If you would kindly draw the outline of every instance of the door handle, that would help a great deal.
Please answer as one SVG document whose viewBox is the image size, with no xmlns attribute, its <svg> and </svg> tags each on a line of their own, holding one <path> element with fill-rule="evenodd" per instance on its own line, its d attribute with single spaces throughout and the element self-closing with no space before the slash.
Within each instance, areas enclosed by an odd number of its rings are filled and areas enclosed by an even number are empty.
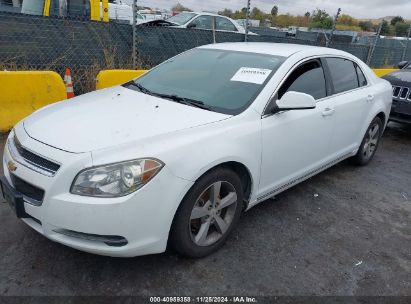
<svg viewBox="0 0 411 304">
<path fill-rule="evenodd" d="M 335 109 L 329 108 L 325 108 L 323 112 L 322 111 L 322 116 L 324 117 L 333 115 L 335 113 Z"/>
<path fill-rule="evenodd" d="M 368 95 L 366 100 L 368 101 L 366 102 L 372 102 L 374 99 L 374 95 L 370 94 Z"/>
</svg>

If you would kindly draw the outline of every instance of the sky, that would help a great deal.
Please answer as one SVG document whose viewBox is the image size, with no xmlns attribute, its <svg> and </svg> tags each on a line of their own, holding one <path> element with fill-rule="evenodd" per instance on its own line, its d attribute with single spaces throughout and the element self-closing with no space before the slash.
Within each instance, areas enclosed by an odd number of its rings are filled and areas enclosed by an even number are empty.
<svg viewBox="0 0 411 304">
<path fill-rule="evenodd" d="M 376 19 L 387 16 L 394 16 L 399 15 L 407 19 L 411 19 L 411 0 L 296 0 L 292 1 L 288 0 L 251 0 L 251 7 L 257 6 L 267 12 L 271 11 L 272 6 L 276 4 L 279 8 L 279 13 L 303 14 L 308 11 L 312 11 L 317 8 L 325 9 L 331 15 L 335 15 L 338 8 L 341 7 L 343 15 L 345 13 L 357 18 L 370 19 Z M 161 8 L 170 9 L 172 5 L 178 2 L 196 11 L 211 11 L 216 12 L 225 8 L 236 10 L 246 6 L 247 0 L 155 0 L 137 0 L 139 5 L 148 6 L 154 8 Z M 130 2 L 133 0 L 125 0 Z"/>
</svg>

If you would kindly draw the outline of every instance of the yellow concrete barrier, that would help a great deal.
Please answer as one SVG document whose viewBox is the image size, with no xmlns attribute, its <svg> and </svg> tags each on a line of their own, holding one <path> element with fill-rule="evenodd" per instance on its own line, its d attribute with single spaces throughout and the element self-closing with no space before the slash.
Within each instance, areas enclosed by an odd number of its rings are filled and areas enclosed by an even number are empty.
<svg viewBox="0 0 411 304">
<path fill-rule="evenodd" d="M 373 70 L 378 77 L 381 77 L 387 74 L 397 71 L 399 69 L 373 69 Z"/>
<path fill-rule="evenodd" d="M 63 81 L 59 74 L 49 71 L 22 71 L 16 72 L 0 71 L 0 132 L 7 132 L 19 121 L 29 115 L 36 110 L 46 105 L 66 99 L 66 95 L 65 86 Z"/>
<path fill-rule="evenodd" d="M 96 88 L 97 90 L 110 87 L 117 85 L 119 85 L 127 82 L 142 75 L 148 71 L 145 70 L 102 70 L 104 71 L 100 71 L 96 78 Z"/>
</svg>

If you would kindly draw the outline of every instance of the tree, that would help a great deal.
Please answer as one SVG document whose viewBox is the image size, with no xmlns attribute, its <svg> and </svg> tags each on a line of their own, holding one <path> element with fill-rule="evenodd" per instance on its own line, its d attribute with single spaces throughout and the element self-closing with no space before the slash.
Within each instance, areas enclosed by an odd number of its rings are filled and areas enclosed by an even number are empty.
<svg viewBox="0 0 411 304">
<path fill-rule="evenodd" d="M 233 18 L 235 16 L 233 16 L 234 14 L 232 10 L 226 8 L 221 12 L 219 12 L 219 14 L 227 17 Z"/>
<path fill-rule="evenodd" d="M 172 7 L 171 10 L 174 12 L 192 11 L 192 10 L 184 6 L 180 3 L 178 3 Z"/>
<path fill-rule="evenodd" d="M 381 35 L 389 35 L 390 33 L 390 24 L 385 20 L 382 21 L 381 30 Z"/>
<path fill-rule="evenodd" d="M 404 23 L 404 19 L 400 16 L 398 16 L 394 17 L 391 21 L 391 25 L 394 26 L 398 23 Z"/>
<path fill-rule="evenodd" d="M 232 16 L 233 19 L 245 19 L 246 17 L 246 13 L 247 9 L 245 8 L 243 8 L 243 9 L 235 11 Z"/>
<path fill-rule="evenodd" d="M 338 19 L 338 24 L 340 24 L 348 26 L 358 26 L 359 24 L 357 20 L 350 16 L 345 14 L 342 14 Z"/>
<path fill-rule="evenodd" d="M 292 25 L 294 25 L 300 27 L 309 27 L 310 22 L 309 18 L 308 18 L 304 15 L 297 15 L 299 16 L 294 16 L 294 21 Z"/>
<path fill-rule="evenodd" d="M 331 29 L 333 26 L 333 20 L 330 16 L 325 10 L 317 9 L 312 13 L 312 21 L 310 25 L 311 28 L 316 28 Z"/>
<path fill-rule="evenodd" d="M 261 21 L 265 21 L 267 19 L 271 19 L 271 15 L 266 13 L 258 8 L 256 7 L 254 7 L 251 12 L 251 19 L 259 20 Z"/>
<path fill-rule="evenodd" d="M 312 18 L 313 22 L 323 22 L 328 18 L 330 18 L 330 16 L 325 10 L 317 9 L 312 13 Z"/>
<path fill-rule="evenodd" d="M 278 6 L 275 5 L 275 7 L 274 5 L 271 11 L 271 14 L 274 19 L 278 14 L 278 9 L 279 11 Z"/>
<path fill-rule="evenodd" d="M 361 30 L 365 31 L 370 32 L 374 30 L 375 30 L 374 25 L 371 21 L 360 21 L 359 24 L 359 28 L 360 26 Z"/>
<path fill-rule="evenodd" d="M 411 24 L 410 24 L 403 22 L 397 22 L 395 26 L 395 35 L 398 37 L 407 37 L 409 29 L 411 25 Z"/>
<path fill-rule="evenodd" d="M 289 27 L 290 25 L 294 25 L 295 23 L 294 17 L 289 14 L 281 14 L 283 15 L 278 15 L 276 18 L 276 25 L 280 27 Z"/>
<path fill-rule="evenodd" d="M 307 11 L 304 15 L 305 17 L 305 18 L 309 19 L 311 17 L 311 13 Z"/>
</svg>

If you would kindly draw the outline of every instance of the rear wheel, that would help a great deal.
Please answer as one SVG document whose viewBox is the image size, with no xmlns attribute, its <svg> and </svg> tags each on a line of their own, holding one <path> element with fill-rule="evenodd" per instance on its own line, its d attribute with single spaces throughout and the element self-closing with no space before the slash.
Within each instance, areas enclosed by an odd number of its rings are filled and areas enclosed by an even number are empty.
<svg viewBox="0 0 411 304">
<path fill-rule="evenodd" d="M 365 135 L 357 153 L 352 159 L 353 162 L 358 165 L 367 165 L 373 158 L 378 147 L 383 130 L 383 124 L 380 118 L 376 117 L 371 123 Z"/>
<path fill-rule="evenodd" d="M 200 257 L 208 255 L 215 251 L 223 245 L 232 230 L 238 222 L 242 211 L 243 193 L 242 184 L 240 179 L 235 173 L 228 169 L 223 168 L 219 168 L 206 174 L 197 181 L 184 198 L 175 216 L 171 230 L 170 238 L 170 242 L 173 248 L 180 254 L 191 257 Z"/>
</svg>

